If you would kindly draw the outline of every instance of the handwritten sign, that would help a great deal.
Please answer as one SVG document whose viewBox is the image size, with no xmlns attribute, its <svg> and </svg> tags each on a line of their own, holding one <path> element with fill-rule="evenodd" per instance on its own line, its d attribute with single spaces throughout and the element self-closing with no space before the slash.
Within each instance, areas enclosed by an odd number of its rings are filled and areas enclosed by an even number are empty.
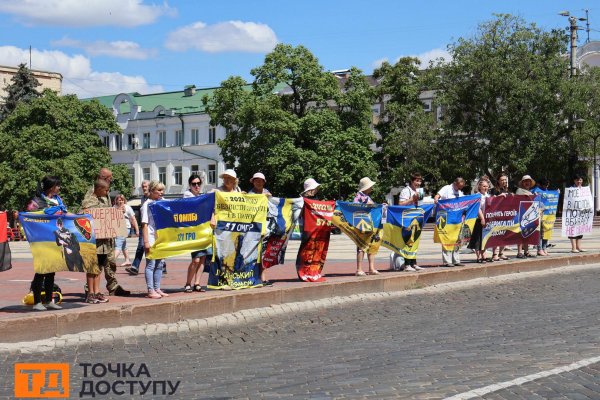
<svg viewBox="0 0 600 400">
<path fill-rule="evenodd" d="M 97 239 L 102 239 L 120 237 L 127 237 L 128 235 L 126 224 L 122 211 L 113 207 L 107 207 L 105 208 L 92 208 L 88 210 L 92 216 L 94 233 Z"/>
<path fill-rule="evenodd" d="M 562 236 L 573 237 L 592 232 L 593 216 L 593 209 L 592 207 L 593 201 L 589 185 L 584 187 L 578 187 L 566 188 L 563 205 Z"/>
</svg>

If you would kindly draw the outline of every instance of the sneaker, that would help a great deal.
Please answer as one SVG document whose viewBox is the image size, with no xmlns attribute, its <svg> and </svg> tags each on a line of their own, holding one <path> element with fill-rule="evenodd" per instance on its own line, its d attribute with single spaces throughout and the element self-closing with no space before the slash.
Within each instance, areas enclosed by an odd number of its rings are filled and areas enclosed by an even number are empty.
<svg viewBox="0 0 600 400">
<path fill-rule="evenodd" d="M 158 294 L 162 297 L 169 297 L 169 295 L 161 290 L 162 289 L 155 289 L 155 292 Z"/>
<path fill-rule="evenodd" d="M 154 299 L 159 299 L 163 297 L 159 294 L 153 289 L 149 289 L 147 294 L 146 297 Z"/>
<path fill-rule="evenodd" d="M 416 269 L 409 265 L 407 265 L 406 267 L 405 265 L 404 271 L 413 272 L 417 271 L 416 270 Z"/>
<path fill-rule="evenodd" d="M 138 275 L 139 272 L 138 269 L 132 267 L 128 267 L 124 269 L 127 272 L 131 275 Z"/>
<path fill-rule="evenodd" d="M 113 291 L 109 292 L 109 295 L 114 296 L 121 296 L 126 297 L 130 296 L 131 292 L 122 288 L 121 286 L 117 286 Z"/>
<path fill-rule="evenodd" d="M 88 294 L 86 298 L 85 302 L 89 304 L 98 304 L 99 302 L 96 298 L 95 294 Z"/>
<path fill-rule="evenodd" d="M 32 308 L 32 310 L 39 311 L 45 311 L 48 309 L 41 303 L 36 303 Z"/>
<path fill-rule="evenodd" d="M 60 310 L 64 308 L 53 302 L 50 302 L 44 305 L 48 309 L 56 310 Z"/>
<path fill-rule="evenodd" d="M 106 303 L 110 300 L 101 293 L 97 293 L 95 296 L 98 303 Z"/>
<path fill-rule="evenodd" d="M 424 268 L 417 265 L 414 265 L 413 267 L 416 271 L 420 271 L 424 269 Z"/>
</svg>

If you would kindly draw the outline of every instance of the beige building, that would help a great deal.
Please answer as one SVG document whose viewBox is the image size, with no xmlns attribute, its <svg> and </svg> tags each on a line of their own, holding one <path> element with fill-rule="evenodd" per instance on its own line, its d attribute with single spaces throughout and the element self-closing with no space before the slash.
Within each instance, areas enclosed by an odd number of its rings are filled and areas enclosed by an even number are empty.
<svg viewBox="0 0 600 400">
<path fill-rule="evenodd" d="M 41 91 L 47 88 L 61 94 L 63 77 L 60 73 L 36 70 L 31 70 L 31 71 L 40 84 L 38 88 Z M 6 96 L 5 88 L 12 83 L 11 80 L 18 70 L 18 67 L 4 66 L 0 66 L 0 102 L 2 102 L 2 98 Z"/>
</svg>

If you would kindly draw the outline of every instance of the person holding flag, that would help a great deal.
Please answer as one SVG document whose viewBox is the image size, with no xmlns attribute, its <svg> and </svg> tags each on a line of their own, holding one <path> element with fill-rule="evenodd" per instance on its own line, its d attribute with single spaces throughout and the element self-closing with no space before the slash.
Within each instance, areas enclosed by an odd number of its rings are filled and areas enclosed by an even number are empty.
<svg viewBox="0 0 600 400">
<path fill-rule="evenodd" d="M 464 196 L 462 190 L 465 185 L 465 180 L 461 177 L 457 177 L 453 183 L 442 187 L 434 197 L 434 202 L 437 206 L 438 201 L 442 200 L 458 198 Z M 447 250 L 442 247 L 442 257 L 444 266 L 448 267 L 459 266 L 465 266 L 460 260 L 459 247 L 457 246 L 452 250 Z"/>
<path fill-rule="evenodd" d="M 354 203 L 369 204 L 374 204 L 374 202 L 369 195 L 372 191 L 375 184 L 369 177 L 364 177 L 359 182 L 358 192 L 353 201 Z M 365 252 L 357 247 L 357 267 L 356 276 L 375 275 L 380 275 L 379 271 L 375 269 L 375 255 L 376 251 L 372 253 L 368 253 L 367 255 L 369 266 L 369 270 L 366 274 L 362 269 L 362 262 L 364 258 Z M 379 233 L 373 236 L 372 243 L 380 240 Z M 377 250 L 378 246 L 374 249 Z"/>
<path fill-rule="evenodd" d="M 423 180 L 422 175 L 418 172 L 415 173 L 411 174 L 409 186 L 408 185 L 402 189 L 399 195 L 399 200 L 398 205 L 405 206 L 411 206 L 418 207 L 420 196 L 418 192 L 421 187 Z M 398 270 L 410 272 L 421 271 L 423 268 L 418 265 L 416 259 L 408 259 L 404 258 L 404 264 Z M 396 266 L 395 259 L 400 257 L 397 253 L 393 253 L 392 265 Z"/>
</svg>

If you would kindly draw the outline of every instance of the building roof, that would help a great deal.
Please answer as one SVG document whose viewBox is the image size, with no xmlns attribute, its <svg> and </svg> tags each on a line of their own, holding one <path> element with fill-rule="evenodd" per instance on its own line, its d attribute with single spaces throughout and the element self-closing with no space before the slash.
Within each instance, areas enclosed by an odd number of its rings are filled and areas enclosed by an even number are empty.
<svg viewBox="0 0 600 400">
<path fill-rule="evenodd" d="M 138 106 L 140 107 L 139 112 L 146 112 L 153 111 L 156 107 L 161 106 L 168 110 L 174 110 L 178 113 L 183 114 L 205 112 L 205 107 L 202 100 L 205 96 L 212 97 L 217 87 L 198 89 L 193 85 L 186 85 L 184 90 L 178 91 L 157 93 L 144 95 L 136 92 L 126 93 L 131 100 L 132 104 L 120 105 L 127 108 Z M 83 101 L 97 100 L 107 108 L 112 109 L 114 104 L 115 99 L 123 93 L 118 94 L 82 99 Z M 279 93 L 286 85 L 284 84 L 278 84 L 274 91 Z M 246 85 L 244 89 L 251 91 L 252 85 Z M 126 110 L 122 109 L 121 112 L 126 113 Z"/>
</svg>

